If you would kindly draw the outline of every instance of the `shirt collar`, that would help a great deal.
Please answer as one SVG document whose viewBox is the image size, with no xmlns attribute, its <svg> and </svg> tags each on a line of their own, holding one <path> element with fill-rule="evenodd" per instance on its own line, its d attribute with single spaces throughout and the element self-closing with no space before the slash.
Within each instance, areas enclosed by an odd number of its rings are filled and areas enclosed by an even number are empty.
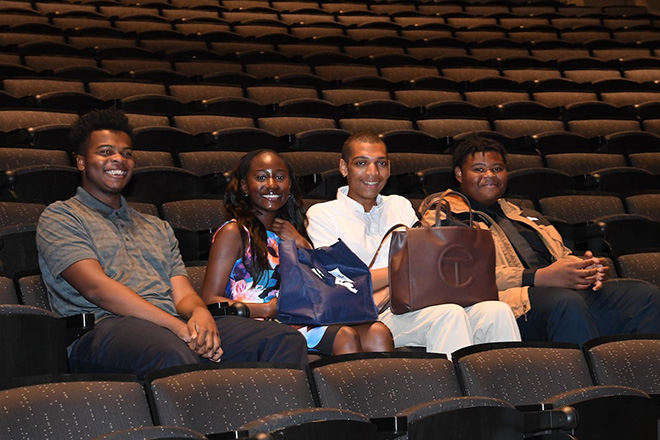
<svg viewBox="0 0 660 440">
<path fill-rule="evenodd" d="M 93 196 L 82 187 L 78 187 L 75 198 L 80 201 L 84 205 L 100 213 L 106 217 L 112 217 L 110 216 L 119 217 L 129 221 L 130 217 L 125 198 L 121 195 L 121 205 L 119 209 L 115 209 L 99 200 Z"/>
<path fill-rule="evenodd" d="M 376 199 L 376 203 L 369 212 L 365 212 L 364 207 L 358 202 L 348 196 L 349 187 L 347 185 L 339 188 L 337 192 L 337 198 L 340 203 L 349 209 L 363 213 L 370 214 L 378 211 L 382 209 L 383 203 L 383 197 L 379 194 Z"/>
<path fill-rule="evenodd" d="M 475 200 L 468 196 L 470 203 L 473 210 L 478 211 L 484 212 L 490 215 L 499 214 L 501 210 L 497 202 L 491 205 L 486 205 Z"/>
</svg>

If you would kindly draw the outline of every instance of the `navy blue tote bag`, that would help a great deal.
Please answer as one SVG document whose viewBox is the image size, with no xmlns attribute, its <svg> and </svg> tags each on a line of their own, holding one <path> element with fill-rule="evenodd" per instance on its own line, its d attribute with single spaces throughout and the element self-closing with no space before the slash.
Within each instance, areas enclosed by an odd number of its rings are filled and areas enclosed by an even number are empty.
<svg viewBox="0 0 660 440">
<path fill-rule="evenodd" d="M 294 240 L 284 241 L 279 245 L 280 273 L 281 279 L 277 305 L 277 319 L 285 324 L 309 325 L 356 324 L 377 321 L 379 317 L 374 302 L 371 275 L 367 266 L 340 240 L 333 245 L 312 250 L 297 248 Z"/>
</svg>

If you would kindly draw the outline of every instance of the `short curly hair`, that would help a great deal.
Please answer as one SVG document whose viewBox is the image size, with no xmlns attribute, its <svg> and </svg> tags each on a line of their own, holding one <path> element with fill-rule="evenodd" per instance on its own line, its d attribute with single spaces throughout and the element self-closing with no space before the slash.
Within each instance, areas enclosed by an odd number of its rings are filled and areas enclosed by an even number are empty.
<svg viewBox="0 0 660 440">
<path fill-rule="evenodd" d="M 501 155 L 505 165 L 507 161 L 507 152 L 503 145 L 494 139 L 474 134 L 463 138 L 456 146 L 453 152 L 452 164 L 452 168 L 462 168 L 468 157 L 470 157 L 477 153 L 495 152 Z"/>
<path fill-rule="evenodd" d="M 133 143 L 133 129 L 124 111 L 114 108 L 106 109 L 95 109 L 86 114 L 81 116 L 71 127 L 69 138 L 74 155 L 78 154 L 82 156 L 85 152 L 87 142 L 92 132 L 100 130 L 111 130 L 123 132 L 127 134 Z"/>
</svg>

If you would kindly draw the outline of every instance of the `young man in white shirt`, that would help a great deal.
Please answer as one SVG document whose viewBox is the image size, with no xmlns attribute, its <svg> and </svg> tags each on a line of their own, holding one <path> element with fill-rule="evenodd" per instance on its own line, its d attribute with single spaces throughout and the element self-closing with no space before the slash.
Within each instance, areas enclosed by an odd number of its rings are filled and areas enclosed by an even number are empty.
<svg viewBox="0 0 660 440">
<path fill-rule="evenodd" d="M 332 245 L 340 238 L 366 264 L 370 263 L 385 233 L 398 222 L 411 227 L 418 219 L 409 201 L 398 195 L 384 196 L 380 194 L 390 175 L 390 165 L 385 144 L 379 137 L 371 133 L 357 133 L 348 138 L 343 147 L 339 167 L 341 174 L 347 178 L 348 185 L 339 189 L 335 200 L 313 205 L 308 212 L 308 233 L 315 247 Z M 510 307 L 505 303 L 497 301 L 486 301 L 464 308 L 455 304 L 438 305 L 395 316 L 386 305 L 389 298 L 387 240 L 371 269 L 375 301 L 382 309 L 379 317 L 392 331 L 396 346 L 424 346 L 430 352 L 450 354 L 460 348 L 476 343 L 520 340 L 520 334 Z"/>
</svg>

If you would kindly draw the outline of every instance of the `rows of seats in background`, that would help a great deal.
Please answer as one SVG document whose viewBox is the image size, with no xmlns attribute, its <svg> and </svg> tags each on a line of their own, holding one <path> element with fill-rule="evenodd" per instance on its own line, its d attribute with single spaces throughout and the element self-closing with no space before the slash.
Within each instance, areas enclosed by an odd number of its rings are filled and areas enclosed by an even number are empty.
<svg viewBox="0 0 660 440">
<path fill-rule="evenodd" d="M 65 141 L 69 124 L 83 111 L 111 106 L 124 107 L 136 128 L 136 172 L 126 194 L 137 205 L 174 223 L 186 260 L 205 260 L 209 232 L 223 222 L 220 199 L 228 173 L 243 152 L 265 147 L 284 152 L 299 176 L 307 201 L 332 198 L 341 181 L 336 169 L 339 147 L 350 133 L 367 129 L 382 134 L 392 154 L 392 175 L 385 192 L 404 194 L 416 203 L 425 195 L 454 185 L 449 152 L 454 143 L 474 131 L 499 139 L 509 151 L 510 196 L 549 215 L 575 249 L 596 245 L 618 264 L 619 257 L 640 250 L 636 241 L 616 237 L 628 225 L 652 230 L 658 217 L 660 158 L 659 59 L 655 57 L 659 18 L 639 7 L 591 8 L 552 3 L 498 4 L 401 2 L 397 3 L 237 2 L 154 2 L 148 6 L 102 3 L 4 1 L 0 4 L 0 69 L 2 77 L 0 124 L 0 171 L 4 199 L 43 204 L 70 196 L 80 182 Z M 34 224 L 24 216 L 18 225 L 6 224 L 13 234 L 34 234 Z M 183 199 L 190 205 L 177 217 L 165 208 Z M 570 195 L 568 207 L 559 212 L 551 202 Z M 4 251 L 16 249 L 6 229 Z M 644 244 L 647 252 L 657 244 L 652 233 Z M 22 268 L 18 255 L 3 259 Z"/>
</svg>

